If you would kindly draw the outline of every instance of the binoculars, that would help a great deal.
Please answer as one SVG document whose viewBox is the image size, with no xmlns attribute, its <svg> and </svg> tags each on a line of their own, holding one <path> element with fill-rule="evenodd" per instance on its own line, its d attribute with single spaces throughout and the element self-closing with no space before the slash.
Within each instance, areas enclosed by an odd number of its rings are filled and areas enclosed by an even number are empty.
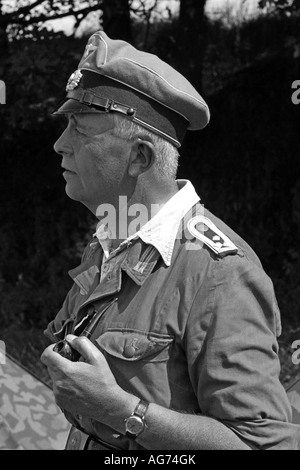
<svg viewBox="0 0 300 470">
<path fill-rule="evenodd" d="M 68 340 L 59 340 L 55 345 L 53 349 L 53 351 L 57 352 L 59 354 L 63 357 L 73 362 L 77 362 L 80 358 L 80 354 L 77 350 L 73 349 L 67 341 Z"/>
</svg>

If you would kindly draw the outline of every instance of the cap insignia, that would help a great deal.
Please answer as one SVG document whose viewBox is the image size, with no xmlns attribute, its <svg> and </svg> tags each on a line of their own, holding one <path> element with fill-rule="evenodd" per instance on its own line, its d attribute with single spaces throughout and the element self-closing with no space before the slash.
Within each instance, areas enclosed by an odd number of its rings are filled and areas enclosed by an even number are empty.
<svg viewBox="0 0 300 470">
<path fill-rule="evenodd" d="M 66 86 L 66 90 L 67 92 L 72 90 L 76 88 L 78 85 L 82 77 L 82 74 L 80 70 L 79 69 L 72 73 L 71 75 Z"/>
<path fill-rule="evenodd" d="M 97 49 L 97 45 L 96 47 L 95 45 L 91 43 L 86 46 L 84 54 L 84 58 L 85 58 L 92 52 Z"/>
</svg>

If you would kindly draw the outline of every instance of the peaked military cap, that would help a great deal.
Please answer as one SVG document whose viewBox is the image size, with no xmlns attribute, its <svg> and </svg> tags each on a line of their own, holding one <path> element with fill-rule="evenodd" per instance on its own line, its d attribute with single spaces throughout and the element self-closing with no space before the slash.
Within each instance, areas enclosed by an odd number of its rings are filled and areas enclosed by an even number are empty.
<svg viewBox="0 0 300 470">
<path fill-rule="evenodd" d="M 102 30 L 95 33 L 90 37 L 77 69 L 70 77 L 66 87 L 67 95 L 65 100 L 53 114 L 104 112 L 118 112 L 142 126 L 158 134 L 179 147 L 187 129 L 192 130 L 203 129 L 209 121 L 210 116 L 208 107 L 204 100 L 185 77 L 155 55 L 138 50 L 131 45 L 124 41 L 110 39 Z"/>
</svg>

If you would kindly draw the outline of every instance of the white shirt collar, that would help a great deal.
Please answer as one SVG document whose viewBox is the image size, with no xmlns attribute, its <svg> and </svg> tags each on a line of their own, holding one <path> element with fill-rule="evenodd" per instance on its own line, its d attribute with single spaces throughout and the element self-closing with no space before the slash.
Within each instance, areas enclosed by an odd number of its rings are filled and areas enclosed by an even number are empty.
<svg viewBox="0 0 300 470">
<path fill-rule="evenodd" d="M 153 217 L 138 231 L 122 242 L 117 250 L 125 245 L 130 241 L 139 237 L 147 244 L 153 245 L 159 252 L 167 266 L 170 266 L 173 251 L 176 238 L 180 224 L 183 218 L 200 199 L 195 190 L 191 182 L 187 180 L 177 180 L 179 191 L 167 201 L 157 214 Z M 100 223 L 95 234 L 104 251 L 105 257 L 109 257 L 109 237 L 104 227 Z"/>
</svg>

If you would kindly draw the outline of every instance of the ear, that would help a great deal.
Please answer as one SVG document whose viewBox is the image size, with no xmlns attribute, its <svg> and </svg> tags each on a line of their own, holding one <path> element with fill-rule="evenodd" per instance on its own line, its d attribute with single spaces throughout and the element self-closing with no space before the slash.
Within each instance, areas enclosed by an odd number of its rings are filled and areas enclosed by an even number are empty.
<svg viewBox="0 0 300 470">
<path fill-rule="evenodd" d="M 149 141 L 138 138 L 137 140 L 133 142 L 131 149 L 128 171 L 129 176 L 133 177 L 137 177 L 149 169 L 153 164 L 155 160 L 156 152 L 153 144 Z"/>
</svg>

